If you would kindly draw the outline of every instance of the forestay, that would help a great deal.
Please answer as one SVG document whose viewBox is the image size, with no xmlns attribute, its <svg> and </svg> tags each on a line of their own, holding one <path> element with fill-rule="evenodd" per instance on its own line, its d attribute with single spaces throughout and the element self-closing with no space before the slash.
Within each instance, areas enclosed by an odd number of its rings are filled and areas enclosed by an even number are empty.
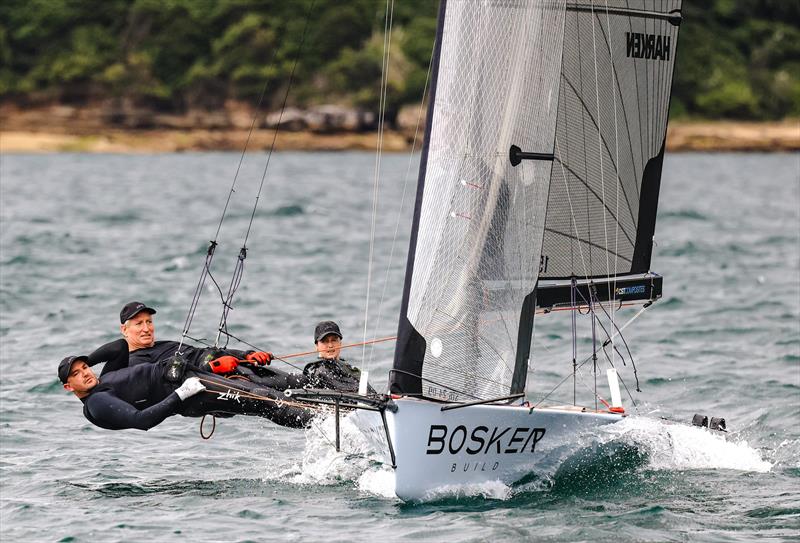
<svg viewBox="0 0 800 543">
<path fill-rule="evenodd" d="M 441 4 L 433 71 L 433 88 L 422 160 L 394 367 L 391 378 L 391 391 L 453 401 L 493 398 L 508 393 L 513 378 L 521 303 L 535 289 L 552 161 L 526 161 L 514 169 L 508 159 L 511 144 L 532 151 L 553 153 L 565 8 L 564 1 L 448 1 Z"/>
</svg>

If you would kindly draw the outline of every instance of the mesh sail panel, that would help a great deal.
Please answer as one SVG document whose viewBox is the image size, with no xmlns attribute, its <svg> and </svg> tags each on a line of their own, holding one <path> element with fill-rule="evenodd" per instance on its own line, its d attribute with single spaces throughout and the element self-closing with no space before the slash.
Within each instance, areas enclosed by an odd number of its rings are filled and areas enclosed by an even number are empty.
<svg viewBox="0 0 800 543">
<path fill-rule="evenodd" d="M 566 9 L 557 129 L 545 232 L 543 240 L 541 278 L 552 278 L 612 276 L 649 271 L 656 210 L 679 21 L 680 0 L 639 0 L 577 1 L 569 0 Z"/>
<path fill-rule="evenodd" d="M 520 312 L 524 298 L 535 289 L 552 161 L 526 161 L 513 168 L 508 159 L 511 144 L 532 152 L 552 153 L 556 122 L 564 13 L 564 1 L 448 1 L 440 11 L 438 66 L 420 182 L 411 252 L 391 390 L 453 401 L 495 398 L 509 393 L 514 367 Z M 414 385 L 402 383 L 410 375 Z"/>
</svg>

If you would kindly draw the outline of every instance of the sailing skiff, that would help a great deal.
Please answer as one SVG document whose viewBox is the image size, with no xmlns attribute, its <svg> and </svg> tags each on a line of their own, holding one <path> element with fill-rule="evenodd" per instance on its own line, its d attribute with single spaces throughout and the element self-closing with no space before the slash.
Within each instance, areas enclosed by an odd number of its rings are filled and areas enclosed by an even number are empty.
<svg viewBox="0 0 800 543">
<path fill-rule="evenodd" d="M 662 279 L 650 266 L 681 6 L 680 0 L 442 0 L 432 64 L 432 83 L 394 363 L 389 375 L 389 397 L 348 396 L 363 408 L 353 415 L 355 422 L 384 449 L 393 468 L 396 495 L 404 499 L 425 498 L 432 490 L 495 481 L 510 484 L 548 464 L 559 451 L 580 446 L 580 435 L 626 416 L 617 398 L 610 407 L 553 406 L 531 405 L 526 399 L 534 316 L 557 310 L 588 313 L 592 319 L 593 347 L 589 362 L 597 373 L 606 344 L 614 344 L 622 329 L 614 323 L 614 310 L 623 305 L 650 304 L 661 297 Z M 339 403 L 345 396 L 318 391 L 288 391 L 305 400 Z M 573 359 L 563 367 L 574 375 L 580 370 L 573 347 Z"/>
</svg>

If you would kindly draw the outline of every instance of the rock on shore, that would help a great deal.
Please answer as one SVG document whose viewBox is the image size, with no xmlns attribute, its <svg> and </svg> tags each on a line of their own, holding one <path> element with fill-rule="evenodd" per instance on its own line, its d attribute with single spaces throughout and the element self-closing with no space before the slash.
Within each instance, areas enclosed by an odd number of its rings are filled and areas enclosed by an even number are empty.
<svg viewBox="0 0 800 543">
<path fill-rule="evenodd" d="M 373 112 L 337 105 L 321 105 L 303 109 L 292 108 L 254 115 L 251 107 L 235 102 L 228 103 L 219 111 L 189 111 L 181 115 L 162 113 L 128 104 L 108 101 L 84 107 L 56 105 L 23 108 L 14 104 L 0 104 L 0 152 L 47 152 L 70 151 L 95 152 L 168 152 L 198 150 L 242 150 L 246 143 L 250 150 L 268 149 L 274 141 L 277 150 L 374 150 L 377 145 L 378 119 Z M 671 121 L 667 135 L 667 149 L 673 151 L 800 151 L 800 119 L 790 119 L 779 122 L 755 123 L 724 121 L 689 122 Z M 384 132 L 383 149 L 387 151 L 406 151 L 421 146 L 425 113 L 419 106 L 407 106 L 399 111 Z"/>
</svg>

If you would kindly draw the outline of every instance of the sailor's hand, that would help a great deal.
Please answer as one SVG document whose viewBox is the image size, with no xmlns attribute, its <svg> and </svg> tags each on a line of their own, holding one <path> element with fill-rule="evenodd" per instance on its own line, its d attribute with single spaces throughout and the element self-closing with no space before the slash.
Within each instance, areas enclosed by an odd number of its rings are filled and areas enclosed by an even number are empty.
<svg viewBox="0 0 800 543">
<path fill-rule="evenodd" d="M 267 365 L 274 359 L 273 355 L 269 352 L 255 351 L 251 351 L 246 354 L 245 359 L 250 362 L 254 362 L 261 365 Z"/>
<path fill-rule="evenodd" d="M 182 385 L 178 388 L 175 391 L 179 398 L 183 401 L 206 389 L 206 388 L 197 377 L 190 377 L 184 381 Z"/>
<path fill-rule="evenodd" d="M 212 372 L 216 374 L 225 374 L 233 372 L 237 368 L 239 361 L 234 356 L 226 355 L 213 360 L 209 364 Z"/>
</svg>

